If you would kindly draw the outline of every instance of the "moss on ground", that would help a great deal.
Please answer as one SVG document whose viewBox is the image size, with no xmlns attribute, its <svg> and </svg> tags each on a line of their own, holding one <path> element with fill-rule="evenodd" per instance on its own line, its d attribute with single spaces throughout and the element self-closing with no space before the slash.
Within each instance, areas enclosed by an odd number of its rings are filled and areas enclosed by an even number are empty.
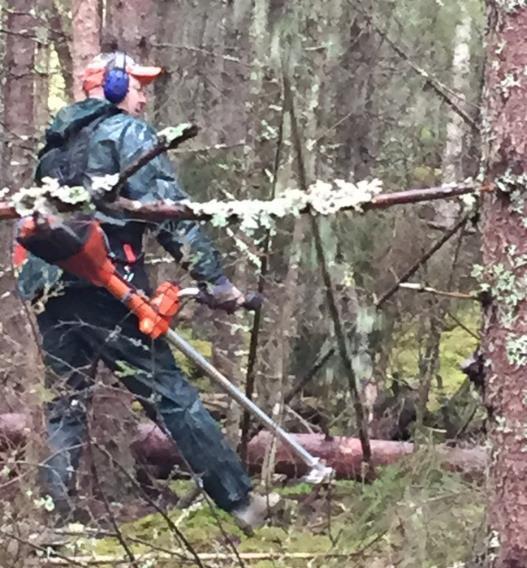
<svg viewBox="0 0 527 568">
<path fill-rule="evenodd" d="M 442 393 L 434 380 L 430 394 L 428 409 L 433 412 L 438 409 L 442 396 L 450 397 L 457 391 L 466 378 L 460 369 L 460 364 L 473 353 L 477 346 L 477 339 L 460 326 L 457 325 L 442 333 L 439 353 L 440 361 L 439 371 L 443 384 Z M 413 385 L 419 375 L 418 364 L 418 329 L 413 325 L 407 325 L 397 337 L 391 360 L 391 371 L 396 371 L 403 378 Z M 457 315 L 458 319 L 470 330 L 477 333 L 480 326 L 480 311 L 476 306 L 463 308 Z"/>
<path fill-rule="evenodd" d="M 278 556 L 270 560 L 246 561 L 247 566 L 280 567 L 311 566 L 315 567 L 350 566 L 365 567 L 394 565 L 411 568 L 447 567 L 469 556 L 475 536 L 482 530 L 484 497 L 479 486 L 463 481 L 458 475 L 443 471 L 432 448 L 423 448 L 419 453 L 380 471 L 377 479 L 371 485 L 348 481 L 337 481 L 330 493 L 325 489 L 313 489 L 303 483 L 289 485 L 277 490 L 284 496 L 284 509 L 272 525 L 262 528 L 252 537 L 245 536 L 234 524 L 229 515 L 202 502 L 185 511 L 171 509 L 168 514 L 197 552 L 220 553 L 233 552 L 224 535 L 241 553 L 272 552 Z M 181 550 L 181 545 L 160 514 L 155 513 L 121 525 L 121 531 L 136 554 L 151 553 L 157 548 Z M 76 554 L 90 554 L 123 556 L 122 547 L 114 537 L 95 540 L 79 539 L 75 544 Z M 317 559 L 310 563 L 285 556 L 297 552 L 316 554 L 340 553 L 346 557 Z M 217 562 L 204 562 L 208 566 L 237 566 L 236 562 L 223 559 Z M 160 560 L 152 566 L 177 566 L 171 561 Z M 190 488 L 187 482 L 178 489 Z"/>
</svg>

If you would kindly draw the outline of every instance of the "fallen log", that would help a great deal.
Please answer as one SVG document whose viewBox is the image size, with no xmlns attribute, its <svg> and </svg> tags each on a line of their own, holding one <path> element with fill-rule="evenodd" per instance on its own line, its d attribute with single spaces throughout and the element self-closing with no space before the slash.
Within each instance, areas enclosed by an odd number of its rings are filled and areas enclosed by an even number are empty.
<svg viewBox="0 0 527 568">
<path fill-rule="evenodd" d="M 339 436 L 327 440 L 323 434 L 293 434 L 297 441 L 313 455 L 322 459 L 335 470 L 337 479 L 361 479 L 362 451 L 359 439 Z M 158 427 L 148 424 L 139 424 L 138 434 L 132 445 L 136 460 L 154 467 L 160 476 L 168 475 L 173 465 L 183 465 L 174 444 Z M 453 448 L 441 444 L 435 447 L 441 461 L 447 469 L 460 472 L 469 479 L 481 478 L 484 474 L 486 463 L 486 452 L 482 447 L 466 448 Z M 371 440 L 372 464 L 377 468 L 395 463 L 402 458 L 411 454 L 414 450 L 414 443 L 382 440 Z M 301 478 L 307 471 L 307 467 L 285 445 L 279 444 L 276 455 L 275 472 L 286 475 L 291 478 Z M 251 473 L 258 473 L 261 469 L 266 450 L 272 439 L 272 434 L 262 431 L 249 442 L 247 458 Z"/>
<path fill-rule="evenodd" d="M 327 464 L 335 469 L 337 479 L 360 479 L 362 459 L 361 445 L 359 439 L 339 436 L 328 439 L 322 434 L 294 434 L 295 438 L 313 455 L 325 460 Z M 131 446 L 131 451 L 138 464 L 146 465 L 160 477 L 168 476 L 174 466 L 184 466 L 184 462 L 178 453 L 175 443 L 166 436 L 160 428 L 151 423 L 139 423 Z M 439 444 L 435 449 L 446 468 L 457 471 L 470 478 L 481 478 L 485 470 L 487 459 L 485 450 L 481 447 L 467 448 L 453 448 Z M 27 415 L 20 413 L 0 414 L 0 452 L 21 448 L 30 434 Z M 414 444 L 407 442 L 400 442 L 381 440 L 371 440 L 372 462 L 375 467 L 382 467 L 396 462 L 414 451 Z M 297 479 L 306 473 L 306 466 L 287 448 L 278 443 L 275 471 Z M 248 448 L 248 462 L 251 473 L 256 473 L 260 471 L 266 450 L 272 439 L 271 433 L 262 431 L 250 441 Z"/>
<path fill-rule="evenodd" d="M 360 440 L 356 438 L 337 436 L 328 439 L 322 434 L 294 434 L 295 438 L 308 451 L 313 455 L 322 459 L 335 470 L 337 479 L 360 479 L 363 464 L 362 457 L 362 450 Z M 450 447 L 440 443 L 434 448 L 437 452 L 441 462 L 447 469 L 460 472 L 468 478 L 480 478 L 484 475 L 487 459 L 486 451 L 481 447 L 467 448 Z M 372 456 L 372 465 L 376 468 L 392 464 L 413 453 L 415 448 L 413 443 L 383 440 L 370 440 Z M 288 448 L 279 443 L 277 449 L 275 471 L 291 477 L 300 477 L 308 472 L 306 467 L 292 454 Z M 262 431 L 250 441 L 248 454 L 249 458 L 250 468 L 256 471 L 260 469 L 264 458 L 265 452 L 273 437 L 269 432 Z"/>
</svg>

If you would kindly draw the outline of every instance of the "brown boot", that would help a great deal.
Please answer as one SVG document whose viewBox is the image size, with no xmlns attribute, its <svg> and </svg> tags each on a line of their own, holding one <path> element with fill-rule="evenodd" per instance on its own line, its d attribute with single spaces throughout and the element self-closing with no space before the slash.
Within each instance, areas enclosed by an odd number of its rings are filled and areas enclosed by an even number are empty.
<svg viewBox="0 0 527 568">
<path fill-rule="evenodd" d="M 254 534 L 254 530 L 261 527 L 276 508 L 281 500 L 280 496 L 274 492 L 267 495 L 261 495 L 252 493 L 249 497 L 249 503 L 242 507 L 235 509 L 231 512 L 238 525 L 246 534 L 250 535 Z"/>
</svg>

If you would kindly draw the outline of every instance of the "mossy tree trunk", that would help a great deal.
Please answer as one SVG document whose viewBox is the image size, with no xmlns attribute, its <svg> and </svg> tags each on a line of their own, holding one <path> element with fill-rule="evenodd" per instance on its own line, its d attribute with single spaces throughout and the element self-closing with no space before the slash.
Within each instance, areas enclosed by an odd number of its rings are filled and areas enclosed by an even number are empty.
<svg viewBox="0 0 527 568">
<path fill-rule="evenodd" d="M 490 465 L 488 518 L 489 528 L 488 565 L 501 568 L 527 566 L 527 501 L 525 494 L 527 483 L 527 271 L 524 259 L 527 252 L 526 192 L 527 154 L 527 77 L 524 71 L 527 67 L 527 8 L 523 1 L 489 1 L 488 61 L 486 73 L 484 131 L 487 142 L 484 156 L 487 179 L 498 187 L 498 191 L 488 194 L 483 201 L 483 274 L 490 292 L 485 311 L 483 344 L 487 365 L 486 404 L 489 412 L 489 435 L 492 449 Z"/>
</svg>

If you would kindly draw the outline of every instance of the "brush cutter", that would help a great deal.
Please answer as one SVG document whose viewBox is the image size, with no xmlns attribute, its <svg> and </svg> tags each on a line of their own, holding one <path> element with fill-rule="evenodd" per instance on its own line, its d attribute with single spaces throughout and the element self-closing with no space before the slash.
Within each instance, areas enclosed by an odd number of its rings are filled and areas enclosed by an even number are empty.
<svg viewBox="0 0 527 568">
<path fill-rule="evenodd" d="M 272 432 L 308 466 L 309 470 L 305 477 L 306 482 L 317 484 L 331 480 L 333 470 L 303 448 L 298 442 L 237 388 L 186 341 L 170 328 L 171 321 L 180 308 L 182 299 L 191 298 L 215 308 L 214 298 L 202 288 L 179 288 L 176 284 L 169 282 L 162 283 L 151 298 L 135 288 L 118 274 L 116 267 L 110 258 L 104 232 L 96 220 L 81 216 L 67 221 L 49 216 L 45 218 L 37 217 L 23 219 L 18 225 L 17 242 L 25 249 L 72 274 L 87 281 L 96 286 L 103 287 L 124 304 L 137 316 L 140 331 L 153 339 L 164 335 L 169 343 L 180 351 L 239 404 L 250 413 L 266 428 Z M 255 294 L 247 296 L 243 306 L 247 309 L 255 309 L 261 304 L 261 298 Z"/>
</svg>

